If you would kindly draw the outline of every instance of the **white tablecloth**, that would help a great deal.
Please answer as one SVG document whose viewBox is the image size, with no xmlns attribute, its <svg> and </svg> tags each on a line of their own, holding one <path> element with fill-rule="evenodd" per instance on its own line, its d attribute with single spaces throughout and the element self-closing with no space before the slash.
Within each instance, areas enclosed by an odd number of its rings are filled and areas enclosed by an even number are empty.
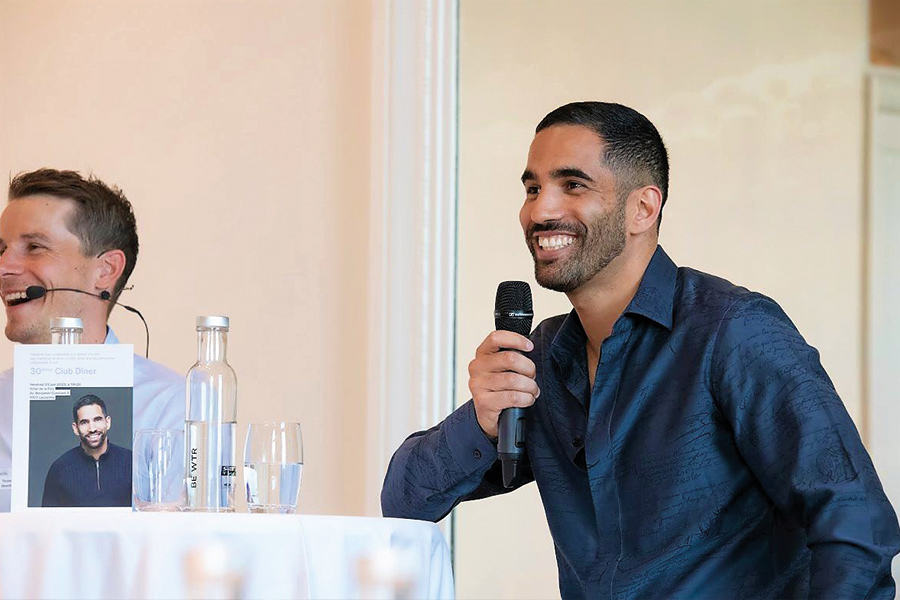
<svg viewBox="0 0 900 600">
<path fill-rule="evenodd" d="M 453 598 L 454 593 L 449 548 L 437 525 L 418 521 L 354 517 L 235 514 L 172 514 L 111 512 L 84 510 L 56 510 L 0 515 L 0 598 L 314 598 L 402 597 L 407 598 Z"/>
</svg>

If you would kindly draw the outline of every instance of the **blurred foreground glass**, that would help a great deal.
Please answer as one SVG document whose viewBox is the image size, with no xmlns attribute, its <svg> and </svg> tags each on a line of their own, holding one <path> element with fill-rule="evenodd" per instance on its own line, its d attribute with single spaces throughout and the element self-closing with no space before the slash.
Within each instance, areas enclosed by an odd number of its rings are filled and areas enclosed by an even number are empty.
<svg viewBox="0 0 900 600">
<path fill-rule="evenodd" d="M 274 423 L 252 423 L 248 425 L 244 453 L 244 477 L 246 488 L 248 510 L 252 513 L 272 513 L 291 514 L 296 512 L 303 466 L 302 437 L 299 423 L 283 422 Z"/>
<path fill-rule="evenodd" d="M 142 429 L 135 432 L 133 450 L 134 454 L 133 467 L 133 497 L 134 507 L 140 511 L 179 511 L 183 509 L 185 492 L 184 479 L 184 429 Z"/>
</svg>

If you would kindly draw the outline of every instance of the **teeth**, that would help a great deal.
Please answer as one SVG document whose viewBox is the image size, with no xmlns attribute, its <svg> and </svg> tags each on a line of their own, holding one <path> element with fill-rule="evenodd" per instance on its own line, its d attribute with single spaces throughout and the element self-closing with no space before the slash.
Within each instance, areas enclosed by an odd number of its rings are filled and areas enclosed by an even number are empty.
<svg viewBox="0 0 900 600">
<path fill-rule="evenodd" d="M 3 297 L 4 303 L 8 304 L 13 301 L 19 300 L 28 298 L 24 292 L 16 292 L 7 295 Z"/>
<path fill-rule="evenodd" d="M 541 248 L 545 250 L 556 250 L 574 243 L 575 237 L 567 235 L 556 235 L 558 236 L 538 237 L 538 243 Z"/>
</svg>

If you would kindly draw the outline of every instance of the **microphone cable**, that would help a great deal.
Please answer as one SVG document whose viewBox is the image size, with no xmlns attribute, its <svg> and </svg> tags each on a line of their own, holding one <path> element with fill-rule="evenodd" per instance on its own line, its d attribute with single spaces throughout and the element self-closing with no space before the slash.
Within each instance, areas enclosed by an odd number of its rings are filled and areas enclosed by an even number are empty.
<svg viewBox="0 0 900 600">
<path fill-rule="evenodd" d="M 146 339 L 145 352 L 145 357 L 149 359 L 149 349 L 150 339 L 149 328 L 146 320 L 138 309 L 119 302 L 110 300 L 111 297 L 110 292 L 105 290 L 99 294 L 73 288 L 48 288 L 38 285 L 33 285 L 26 288 L 25 295 L 28 300 L 33 300 L 41 298 L 51 292 L 64 291 L 79 293 L 94 297 L 106 302 L 112 302 L 113 306 L 117 305 L 139 316 L 145 328 Z"/>
</svg>

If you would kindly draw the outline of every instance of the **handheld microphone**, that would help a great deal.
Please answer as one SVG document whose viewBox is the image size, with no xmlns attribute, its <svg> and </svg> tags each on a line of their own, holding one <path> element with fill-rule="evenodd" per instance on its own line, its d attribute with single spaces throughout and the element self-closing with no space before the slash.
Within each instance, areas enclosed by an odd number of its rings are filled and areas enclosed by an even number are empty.
<svg viewBox="0 0 900 600">
<path fill-rule="evenodd" d="M 496 330 L 511 331 L 527 337 L 530 333 L 533 317 L 532 297 L 529 284 L 521 281 L 506 281 L 499 285 L 496 293 L 494 317 Z M 525 408 L 511 407 L 501 411 L 498 424 L 498 454 L 501 461 L 503 486 L 510 489 L 518 477 L 520 464 L 525 457 Z"/>
<path fill-rule="evenodd" d="M 52 292 L 58 292 L 62 291 L 78 293 L 88 295 L 109 303 L 111 296 L 110 291 L 104 290 L 98 294 L 74 288 L 48 288 L 38 285 L 27 286 L 25 291 L 25 295 L 28 300 L 33 300 L 41 298 Z M 118 305 L 125 309 L 138 315 L 144 325 L 146 336 L 145 357 L 149 358 L 149 327 L 143 315 L 135 308 L 115 301 L 113 304 Z"/>
</svg>

